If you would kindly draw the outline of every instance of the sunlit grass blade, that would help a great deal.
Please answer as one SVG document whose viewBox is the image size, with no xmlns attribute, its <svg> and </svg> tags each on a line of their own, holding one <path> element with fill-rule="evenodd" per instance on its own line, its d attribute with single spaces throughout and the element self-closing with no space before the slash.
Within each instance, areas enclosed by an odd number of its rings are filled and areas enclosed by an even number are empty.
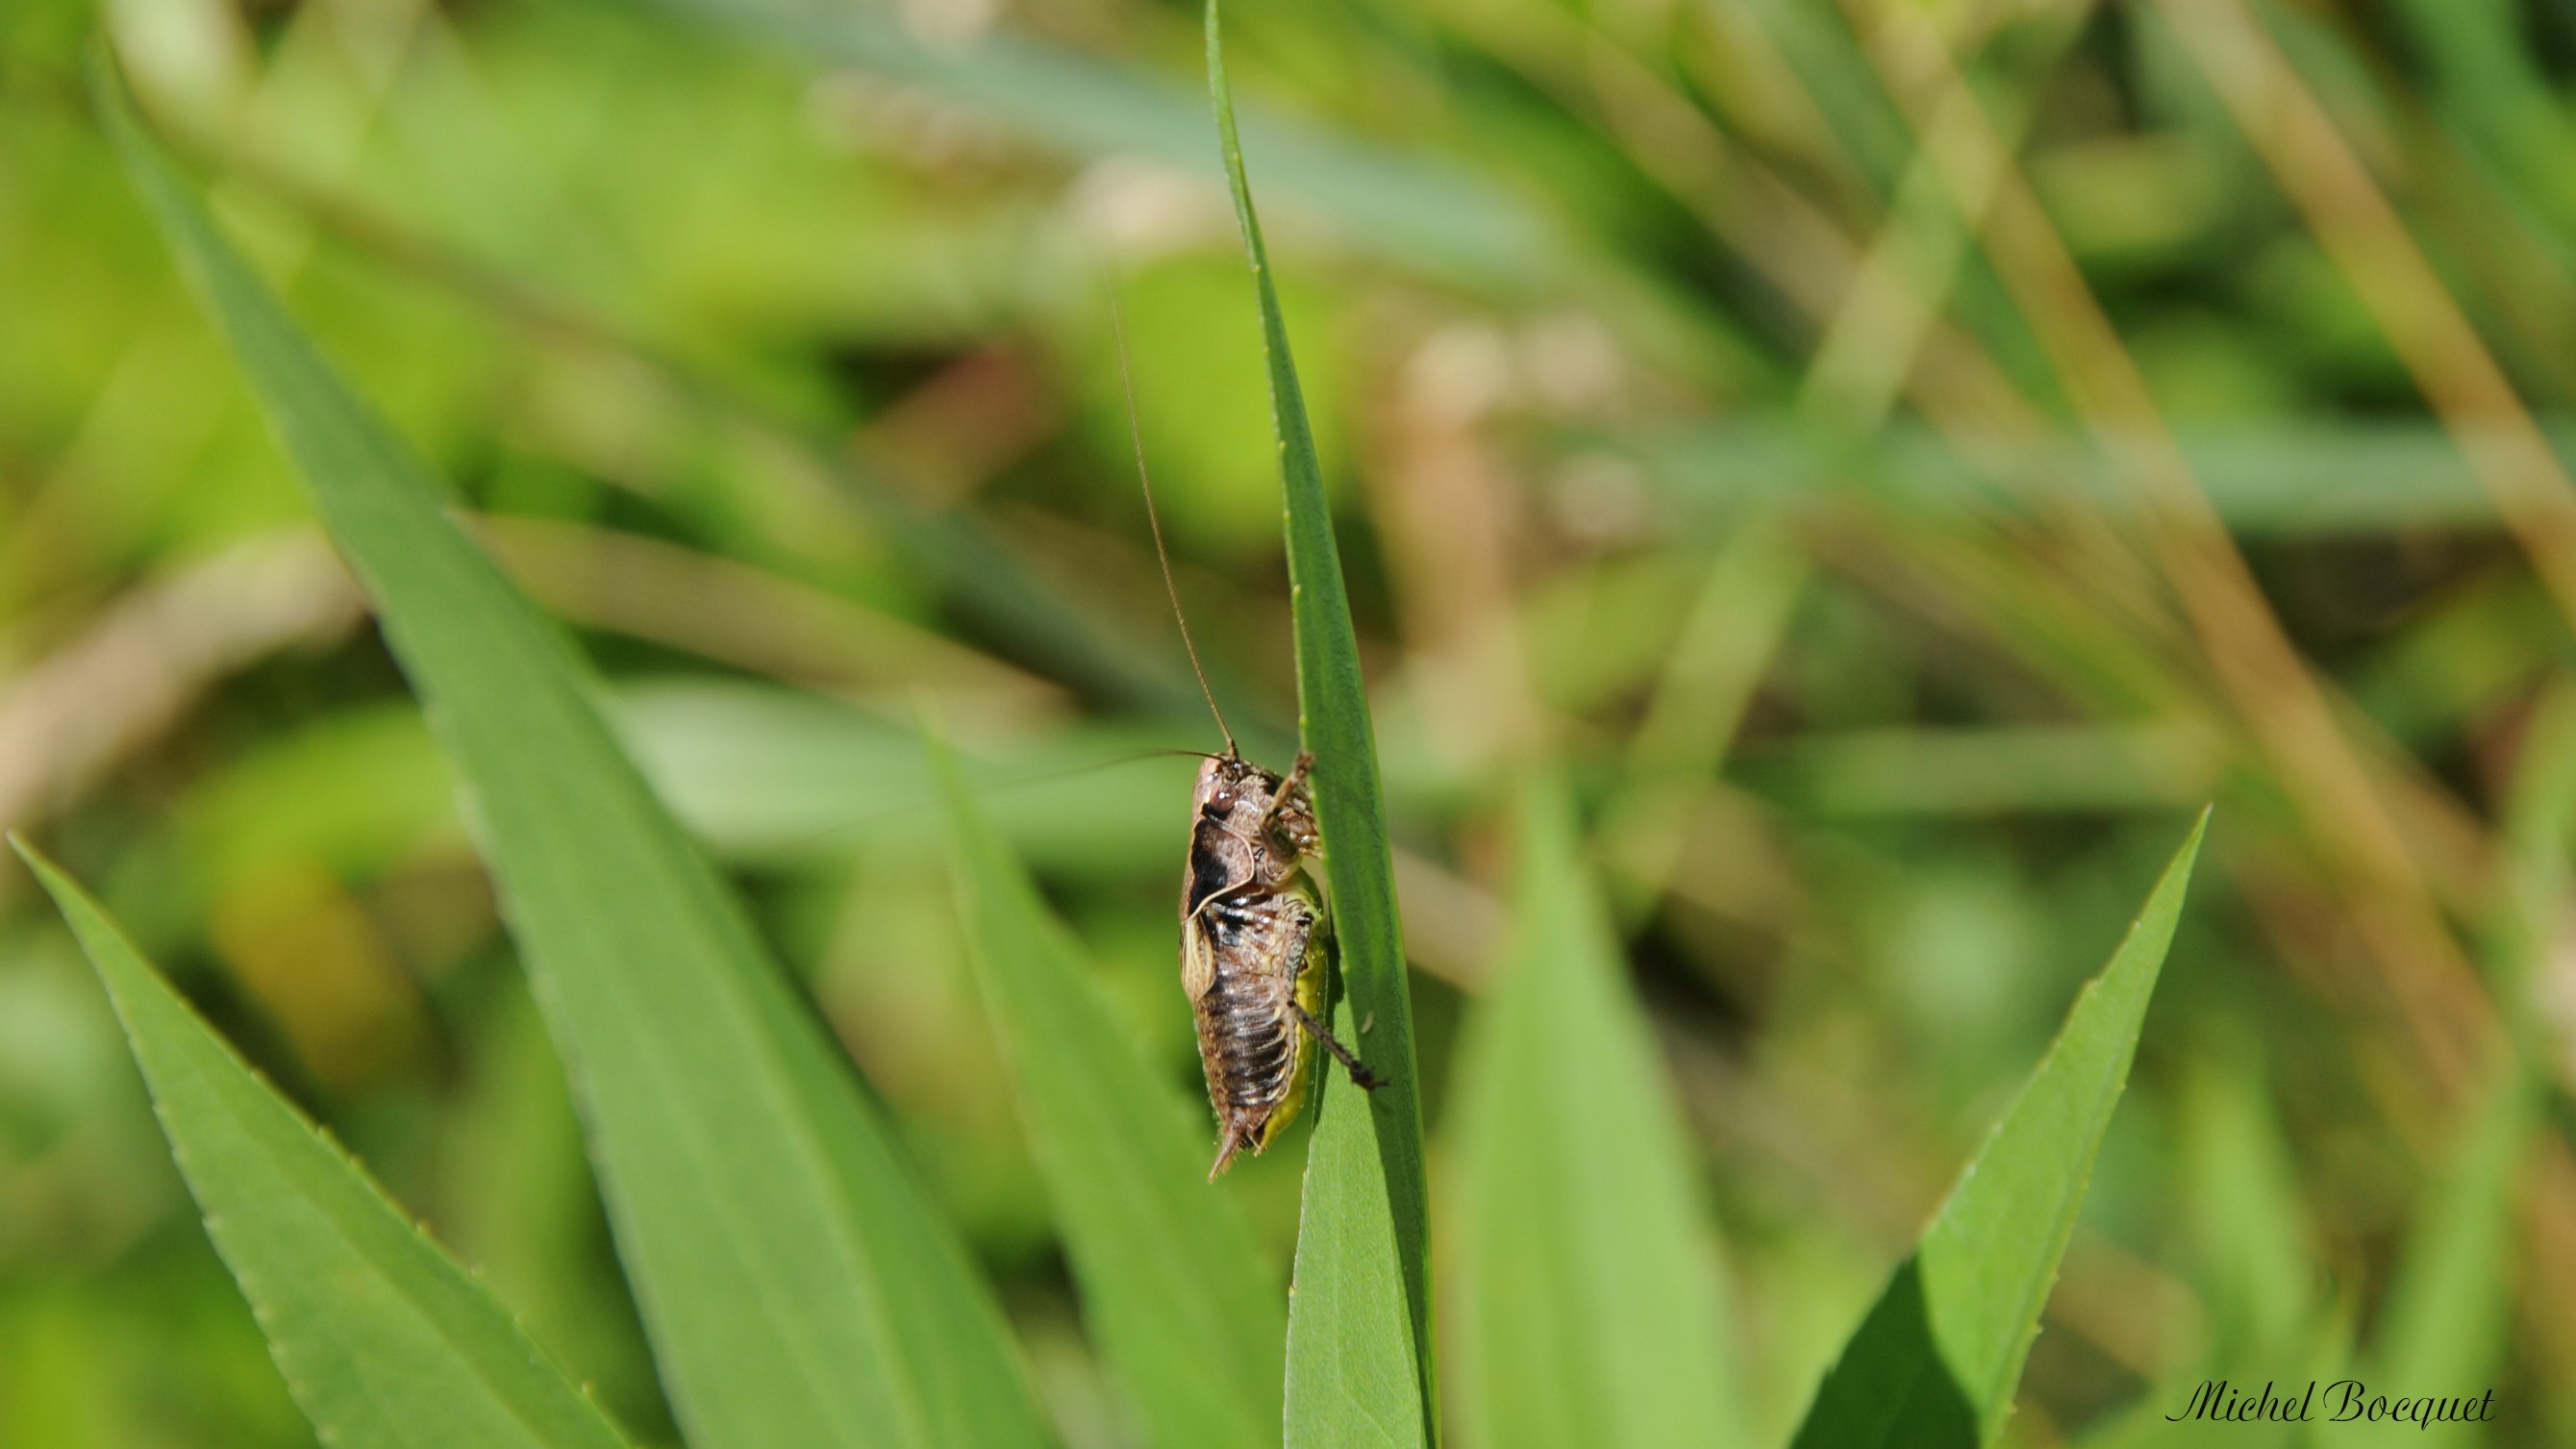
<svg viewBox="0 0 2576 1449">
<path fill-rule="evenodd" d="M 1254 279 L 1286 499 L 1286 549 L 1291 583 L 1303 745 L 1316 759 L 1314 787 L 1344 987 L 1329 1024 L 1387 1084 L 1364 1096 L 1335 1070 L 1320 1070 L 1290 1317 L 1286 1406 L 1288 1443 L 1344 1449 L 1429 1443 L 1435 1435 L 1424 1174 L 1409 1003 L 1375 748 L 1356 640 L 1320 469 L 1246 174 L 1222 57 L 1219 13 L 1213 0 L 1206 10 L 1209 81 L 1230 188 Z"/>
<path fill-rule="evenodd" d="M 1462 1281 L 1467 1306 L 1456 1329 L 1465 1404 L 1473 1407 L 1477 1442 L 1492 1449 L 1532 1449 L 1577 1443 L 1609 1448 L 1739 1443 L 1718 1262 L 1694 1180 L 1693 1159 L 1643 1013 L 1629 991 L 1608 922 L 1576 847 L 1568 806 L 1553 789 L 1539 788 L 1524 811 L 1515 900 L 1518 927 L 1509 962 L 1484 999 L 1458 1091 L 1465 1118 Z"/>
<path fill-rule="evenodd" d="M 1284 1312 L 1231 1198 L 1205 1181 L 1205 1113 L 1197 1125 L 1117 1023 L 1030 879 L 980 813 L 948 750 L 931 745 L 933 766 L 945 797 L 960 907 L 976 964 L 979 991 L 1012 1078 L 1024 1123 L 1078 1281 L 1089 1331 L 1144 1422 L 1149 1442 L 1167 1449 L 1252 1449 L 1279 1443 Z"/>
<path fill-rule="evenodd" d="M 2096 1152 L 2123 1089 L 2150 998 L 2175 928 L 2207 822 L 2206 811 L 2161 878 L 2108 967 L 2081 993 L 2055 1043 L 1825 1378 L 1794 1442 L 1796 1449 L 1963 1449 L 1994 1442 L 2002 1428 L 2063 1251 L 2072 1233 Z"/>
<path fill-rule="evenodd" d="M 835 1043 L 759 944 L 736 902 L 618 749 L 596 706 L 597 680 L 559 631 L 506 582 L 444 512 L 439 482 L 342 383 L 227 244 L 132 116 L 116 79 L 101 69 L 98 96 L 131 175 L 224 333 L 335 541 L 378 608 L 384 630 L 453 766 L 546 1018 L 575 1084 L 616 1235 L 682 1425 L 699 1445 L 805 1449 L 866 1445 L 1026 1446 L 1047 1440 L 1003 1320 L 961 1246 L 925 1197 Z"/>
<path fill-rule="evenodd" d="M 363 1170 L 251 1070 L 160 977 L 92 898 L 42 856 L 21 844 L 18 849 L 62 910 L 108 991 L 148 1085 L 174 1157 L 203 1211 L 208 1231 L 254 1312 L 289 1388 L 325 1442 L 347 1449 L 617 1449 L 626 1442 L 595 1405 L 524 1336 L 507 1312 L 402 1213 Z"/>
</svg>

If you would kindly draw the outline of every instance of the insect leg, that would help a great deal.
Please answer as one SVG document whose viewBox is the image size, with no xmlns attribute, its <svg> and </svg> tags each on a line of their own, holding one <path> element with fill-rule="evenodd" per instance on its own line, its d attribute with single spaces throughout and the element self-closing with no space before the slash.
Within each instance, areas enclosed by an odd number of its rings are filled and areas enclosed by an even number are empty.
<svg viewBox="0 0 2576 1449">
<path fill-rule="evenodd" d="M 1319 1042 L 1344 1066 L 1355 1086 L 1372 1092 L 1385 1083 L 1371 1071 L 1302 1006 L 1291 1000 L 1287 1005 L 1300 1028 Z"/>
<path fill-rule="evenodd" d="M 1260 819 L 1260 830 L 1267 837 L 1285 824 L 1289 841 L 1300 854 L 1313 854 L 1317 843 L 1311 805 L 1299 811 L 1296 819 L 1289 819 L 1287 813 L 1299 794 L 1305 790 L 1312 773 L 1314 761 L 1311 753 L 1301 751 L 1267 803 Z"/>
</svg>

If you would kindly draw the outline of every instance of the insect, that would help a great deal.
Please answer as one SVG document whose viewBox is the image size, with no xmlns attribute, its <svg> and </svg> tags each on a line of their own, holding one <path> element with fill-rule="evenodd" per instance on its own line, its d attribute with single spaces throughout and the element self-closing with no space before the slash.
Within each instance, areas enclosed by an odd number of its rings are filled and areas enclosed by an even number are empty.
<svg viewBox="0 0 2576 1449">
<path fill-rule="evenodd" d="M 1244 1150 L 1260 1154 L 1300 1112 L 1311 1085 L 1317 1043 L 1342 1063 L 1355 1085 L 1373 1092 L 1382 1082 L 1321 1023 L 1335 951 L 1321 868 L 1321 846 L 1311 785 L 1313 758 L 1301 753 L 1285 777 L 1244 759 L 1216 701 L 1191 639 L 1155 510 L 1122 328 L 1112 296 L 1112 317 L 1138 470 L 1158 561 L 1191 666 L 1226 743 L 1224 753 L 1206 756 L 1193 788 L 1190 842 L 1180 906 L 1182 982 L 1195 1014 L 1199 1050 L 1219 1135 L 1211 1182 Z"/>
</svg>

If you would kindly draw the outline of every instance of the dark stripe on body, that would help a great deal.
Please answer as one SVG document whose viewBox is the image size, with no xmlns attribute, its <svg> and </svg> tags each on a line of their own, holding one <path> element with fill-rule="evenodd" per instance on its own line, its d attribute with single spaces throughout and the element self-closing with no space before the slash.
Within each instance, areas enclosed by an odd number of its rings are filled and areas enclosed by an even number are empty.
<svg viewBox="0 0 2576 1449">
<path fill-rule="evenodd" d="M 1186 910 L 1193 914 L 1210 898 L 1229 885 L 1225 860 L 1209 837 L 1208 831 L 1203 828 L 1194 832 L 1191 852 Z"/>
</svg>

